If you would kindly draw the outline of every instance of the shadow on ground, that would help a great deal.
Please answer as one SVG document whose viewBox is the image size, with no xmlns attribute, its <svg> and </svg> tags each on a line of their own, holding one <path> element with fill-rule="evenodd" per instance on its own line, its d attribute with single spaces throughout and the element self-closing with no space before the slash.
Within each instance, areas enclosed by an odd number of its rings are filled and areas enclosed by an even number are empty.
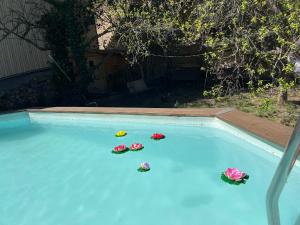
<svg viewBox="0 0 300 225">
<path fill-rule="evenodd" d="M 136 93 L 130 93 L 126 92 L 113 94 L 105 97 L 94 100 L 98 106 L 109 107 L 144 107 L 163 108 L 167 108 L 180 107 L 185 104 L 201 98 L 203 90 L 200 88 L 192 84 L 181 84 L 179 85 L 173 85 L 172 87 L 164 88 L 151 88 L 147 91 Z"/>
</svg>

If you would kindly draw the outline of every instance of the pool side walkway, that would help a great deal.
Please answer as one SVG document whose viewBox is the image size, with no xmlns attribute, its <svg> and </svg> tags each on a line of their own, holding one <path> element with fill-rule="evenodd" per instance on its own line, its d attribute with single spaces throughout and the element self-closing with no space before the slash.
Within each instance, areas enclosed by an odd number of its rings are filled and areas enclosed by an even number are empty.
<svg viewBox="0 0 300 225">
<path fill-rule="evenodd" d="M 51 107 L 53 108 L 31 109 L 26 110 L 32 112 L 46 112 L 69 113 L 89 113 L 112 114 L 123 114 L 146 115 L 180 116 L 191 116 L 216 117 L 230 124 L 252 133 L 269 141 L 280 146 L 285 147 L 293 130 L 292 128 L 273 122 L 264 118 L 262 118 L 230 108 L 198 108 L 200 109 L 192 108 L 129 108 L 107 107 Z"/>
</svg>

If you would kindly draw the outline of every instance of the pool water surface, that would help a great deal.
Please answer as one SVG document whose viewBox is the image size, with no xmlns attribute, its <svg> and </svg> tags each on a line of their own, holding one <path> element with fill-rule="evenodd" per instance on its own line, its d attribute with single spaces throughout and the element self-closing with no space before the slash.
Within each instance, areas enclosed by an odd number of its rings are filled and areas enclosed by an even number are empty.
<svg viewBox="0 0 300 225">
<path fill-rule="evenodd" d="M 279 161 L 280 151 L 274 147 L 217 119 L 211 118 L 166 117 L 48 113 L 17 113 L 0 117 L 0 225 L 150 225 L 267 225 L 265 202 L 266 192 Z M 280 200 L 282 224 L 294 224 L 300 212 L 299 190 L 300 184 L 300 168 L 296 166 L 292 172 Z M 246 184 L 230 185 L 220 179 L 221 173 L 229 167 L 236 167 L 246 172 L 250 177 Z M 142 143 L 145 147 L 142 151 L 134 152 L 130 151 L 120 155 L 112 154 L 113 147 L 122 144 L 130 145 L 137 142 Z M 137 172 L 140 162 L 149 162 L 151 170 L 145 173 Z M 155 141 L 149 138 L 155 132 L 165 133 L 166 139 Z M 113 135 L 119 130 L 126 130 L 128 136 L 117 138 Z"/>
</svg>

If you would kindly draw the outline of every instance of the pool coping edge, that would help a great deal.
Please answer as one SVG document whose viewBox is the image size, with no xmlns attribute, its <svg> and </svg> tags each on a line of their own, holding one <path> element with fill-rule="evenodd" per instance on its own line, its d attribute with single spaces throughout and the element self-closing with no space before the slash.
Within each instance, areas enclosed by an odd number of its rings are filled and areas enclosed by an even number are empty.
<svg viewBox="0 0 300 225">
<path fill-rule="evenodd" d="M 32 112 L 65 113 L 110 114 L 134 115 L 157 116 L 193 117 L 215 117 L 229 124 L 258 137 L 266 140 L 273 144 L 282 148 L 286 146 L 292 133 L 293 129 L 278 123 L 243 112 L 233 108 L 132 108 L 110 107 L 53 107 L 49 108 L 29 109 L 14 111 L 15 112 Z M 13 113 L 12 111 L 2 114 Z"/>
</svg>

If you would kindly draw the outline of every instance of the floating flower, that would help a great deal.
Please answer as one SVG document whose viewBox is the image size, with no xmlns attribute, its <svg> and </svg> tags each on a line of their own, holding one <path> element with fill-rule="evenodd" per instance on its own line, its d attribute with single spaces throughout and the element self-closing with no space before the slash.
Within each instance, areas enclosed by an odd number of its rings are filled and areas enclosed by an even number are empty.
<svg viewBox="0 0 300 225">
<path fill-rule="evenodd" d="M 123 130 L 118 131 L 115 135 L 117 137 L 122 137 L 127 135 L 127 132 Z"/>
<path fill-rule="evenodd" d="M 165 137 L 165 135 L 160 133 L 154 133 L 151 137 L 152 139 L 157 140 L 164 139 Z"/>
<path fill-rule="evenodd" d="M 135 151 L 142 150 L 144 148 L 142 144 L 138 143 L 135 143 L 131 145 L 130 148 L 131 151 Z"/>
<path fill-rule="evenodd" d="M 249 178 L 249 177 L 246 173 L 242 172 L 236 168 L 228 168 L 222 175 L 222 180 L 223 180 L 228 183 L 235 184 L 245 183 L 245 180 Z"/>
<path fill-rule="evenodd" d="M 141 163 L 139 168 L 138 169 L 139 172 L 145 172 L 150 170 L 150 164 L 146 162 L 142 162 L 144 163 Z"/>
<path fill-rule="evenodd" d="M 241 181 L 246 175 L 246 173 L 240 171 L 236 168 L 228 168 L 224 173 L 225 176 L 231 180 L 236 181 Z"/>
<path fill-rule="evenodd" d="M 127 145 L 122 144 L 124 145 L 120 145 L 115 147 L 114 148 L 112 152 L 118 154 L 123 153 L 129 150 L 128 149 L 126 146 Z"/>
</svg>

